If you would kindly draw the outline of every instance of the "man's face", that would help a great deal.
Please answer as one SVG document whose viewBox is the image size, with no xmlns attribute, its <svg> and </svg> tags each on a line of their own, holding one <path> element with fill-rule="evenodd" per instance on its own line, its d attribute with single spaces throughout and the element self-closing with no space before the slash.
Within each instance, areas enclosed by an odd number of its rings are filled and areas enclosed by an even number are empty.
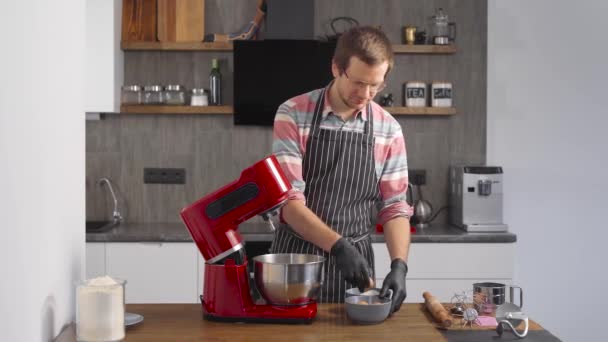
<svg viewBox="0 0 608 342">
<path fill-rule="evenodd" d="M 343 102 L 350 108 L 354 110 L 360 110 L 366 106 L 374 97 L 374 96 L 385 87 L 384 81 L 385 75 L 388 68 L 388 62 L 384 62 L 380 64 L 371 66 L 363 62 L 358 57 L 352 56 L 347 70 L 340 70 L 336 64 L 332 62 L 332 72 L 334 76 L 338 94 Z"/>
</svg>

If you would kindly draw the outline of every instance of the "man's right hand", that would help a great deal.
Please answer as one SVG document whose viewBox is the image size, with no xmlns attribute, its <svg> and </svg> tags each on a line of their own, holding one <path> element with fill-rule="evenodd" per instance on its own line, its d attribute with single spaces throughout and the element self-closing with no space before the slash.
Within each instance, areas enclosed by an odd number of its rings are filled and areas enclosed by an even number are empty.
<svg viewBox="0 0 608 342">
<path fill-rule="evenodd" d="M 366 287 L 371 286 L 369 283 L 372 275 L 371 269 L 367 261 L 359 251 L 349 241 L 342 237 L 331 248 L 330 254 L 336 257 L 336 263 L 339 269 L 343 274 L 346 281 L 358 287 L 362 293 Z"/>
</svg>

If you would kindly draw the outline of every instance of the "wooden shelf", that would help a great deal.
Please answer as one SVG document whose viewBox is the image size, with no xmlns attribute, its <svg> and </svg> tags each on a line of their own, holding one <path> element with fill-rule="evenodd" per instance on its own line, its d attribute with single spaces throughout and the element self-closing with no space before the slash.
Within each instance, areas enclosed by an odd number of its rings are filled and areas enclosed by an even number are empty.
<svg viewBox="0 0 608 342">
<path fill-rule="evenodd" d="M 167 51 L 233 51 L 233 44 L 226 42 L 213 42 L 215 43 L 207 42 L 121 42 L 121 49 L 127 51 L 158 51 L 162 50 Z"/>
<path fill-rule="evenodd" d="M 456 109 L 453 107 L 385 107 L 383 108 L 393 115 L 438 115 L 436 116 L 443 115 L 452 115 L 456 114 Z"/>
<path fill-rule="evenodd" d="M 233 51 L 233 44 L 228 42 L 208 43 L 210 42 L 121 42 L 121 48 L 126 51 Z M 393 46 L 395 54 L 452 54 L 456 52 L 456 45 L 408 45 L 398 44 Z"/>
<path fill-rule="evenodd" d="M 213 115 L 217 114 L 224 115 L 230 115 L 234 113 L 233 107 L 229 105 L 221 106 L 182 106 L 160 105 L 129 105 L 127 106 L 121 106 L 121 113 L 142 114 L 209 114 Z M 384 107 L 387 111 L 393 115 L 452 115 L 456 113 L 456 109 L 452 107 L 447 108 L 439 107 Z"/>
<path fill-rule="evenodd" d="M 395 54 L 452 54 L 456 53 L 456 45 L 408 45 L 400 44 L 398 45 L 393 45 L 393 50 Z"/>
<path fill-rule="evenodd" d="M 165 105 L 123 105 L 121 108 L 121 113 L 146 114 L 220 114 L 224 115 L 229 114 L 233 114 L 233 107 L 228 105 L 224 106 L 187 106 Z"/>
</svg>

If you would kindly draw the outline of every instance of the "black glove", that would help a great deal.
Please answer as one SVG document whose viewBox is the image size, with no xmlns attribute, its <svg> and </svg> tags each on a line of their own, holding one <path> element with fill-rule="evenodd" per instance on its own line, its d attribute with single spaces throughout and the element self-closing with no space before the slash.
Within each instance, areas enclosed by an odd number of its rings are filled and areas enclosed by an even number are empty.
<svg viewBox="0 0 608 342">
<path fill-rule="evenodd" d="M 391 266 L 391 270 L 386 277 L 383 283 L 379 296 L 382 297 L 387 297 L 389 293 L 389 289 L 393 290 L 391 309 L 391 313 L 398 311 L 406 297 L 406 286 L 405 281 L 408 267 L 405 261 L 399 258 L 392 260 Z"/>
<path fill-rule="evenodd" d="M 358 287 L 362 293 L 370 284 L 369 283 L 372 273 L 371 269 L 367 261 L 363 256 L 349 241 L 342 237 L 331 248 L 330 254 L 336 257 L 336 263 L 339 269 L 343 274 L 346 281 Z"/>
</svg>

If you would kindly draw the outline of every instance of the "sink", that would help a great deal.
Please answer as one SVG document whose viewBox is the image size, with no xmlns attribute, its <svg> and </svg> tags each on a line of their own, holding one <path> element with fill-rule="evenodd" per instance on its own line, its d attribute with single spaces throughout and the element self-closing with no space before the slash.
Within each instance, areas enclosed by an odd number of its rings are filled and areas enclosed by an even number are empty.
<svg viewBox="0 0 608 342">
<path fill-rule="evenodd" d="M 119 225 L 121 221 L 86 221 L 86 233 L 101 233 L 106 232 L 111 229 Z"/>
</svg>

